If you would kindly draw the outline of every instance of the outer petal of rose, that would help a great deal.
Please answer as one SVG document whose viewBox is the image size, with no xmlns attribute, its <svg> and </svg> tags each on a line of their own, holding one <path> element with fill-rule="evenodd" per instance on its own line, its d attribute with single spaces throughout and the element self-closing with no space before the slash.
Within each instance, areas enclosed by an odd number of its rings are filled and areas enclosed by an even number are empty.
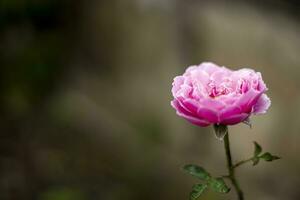
<svg viewBox="0 0 300 200">
<path fill-rule="evenodd" d="M 261 96 L 262 92 L 259 92 L 253 89 L 251 89 L 246 92 L 247 93 L 242 94 L 238 101 L 237 100 L 236 105 L 240 107 L 242 112 L 246 113 L 250 113 L 252 110 L 253 105 L 255 105 L 259 97 Z"/>
<path fill-rule="evenodd" d="M 178 115 L 184 118 L 190 122 L 196 125 L 204 127 L 208 126 L 212 123 L 210 123 L 205 120 L 200 119 L 192 116 L 186 115 L 177 111 L 177 115 Z"/>
<path fill-rule="evenodd" d="M 250 100 L 252 101 L 249 101 L 247 106 L 253 108 L 253 107 L 257 102 L 261 96 L 262 96 L 263 92 L 259 92 L 256 96 L 252 96 L 254 97 Z M 252 109 L 251 110 L 252 112 Z"/>
<path fill-rule="evenodd" d="M 240 98 L 239 95 L 238 95 L 234 93 L 230 93 L 230 94 L 218 97 L 218 101 L 222 102 L 227 106 L 231 106 L 235 104 L 235 103 L 239 101 Z"/>
<path fill-rule="evenodd" d="M 267 109 L 270 107 L 271 103 L 270 99 L 269 98 L 266 94 L 262 94 L 256 103 L 253 108 L 253 113 L 256 114 L 262 114 L 266 113 Z"/>
<path fill-rule="evenodd" d="M 199 118 L 197 114 L 197 110 L 196 113 L 194 110 L 193 112 L 186 107 L 184 105 L 180 100 L 176 99 L 175 99 L 172 101 L 171 102 L 172 107 L 176 109 L 179 112 L 192 117 Z M 202 120 L 204 120 L 203 118 Z"/>
<path fill-rule="evenodd" d="M 174 106 L 179 107 L 181 108 L 179 109 L 184 109 L 185 111 L 191 115 L 196 116 L 197 116 L 197 112 L 198 108 L 197 103 L 195 100 L 191 99 L 186 99 L 185 97 L 181 96 L 178 97 L 173 100 L 174 102 L 173 104 L 179 104 Z M 173 106 L 176 110 L 178 108 L 176 108 Z M 170 103 L 172 104 L 172 102 Z"/>
<path fill-rule="evenodd" d="M 181 106 L 178 100 L 175 99 L 171 101 L 171 106 L 178 112 L 182 113 L 186 115 L 191 115 L 191 113 L 187 110 Z"/>
<path fill-rule="evenodd" d="M 222 120 L 220 123 L 220 124 L 229 125 L 233 125 L 244 121 L 245 120 L 249 117 L 249 114 L 244 113 L 240 113 L 242 114 L 233 115 L 227 118 L 223 119 Z"/>
<path fill-rule="evenodd" d="M 225 108 L 221 111 L 220 116 L 220 118 L 219 116 L 221 122 L 226 119 L 230 118 L 231 116 L 240 115 L 242 113 L 240 108 L 237 106 L 229 106 Z"/>
<path fill-rule="evenodd" d="M 198 66 L 202 68 L 201 69 L 208 73 L 209 75 L 216 71 L 220 70 L 220 67 L 215 64 L 211 62 L 204 62 L 202 63 Z"/>
<path fill-rule="evenodd" d="M 220 110 L 222 109 L 227 105 L 221 101 L 215 100 L 217 99 L 208 98 L 204 98 L 200 100 L 200 103 L 202 107 L 205 107 L 210 108 L 214 110 Z"/>
<path fill-rule="evenodd" d="M 255 73 L 257 74 L 258 78 L 258 84 L 257 89 L 260 91 L 264 92 L 268 90 L 268 89 L 262 78 L 262 76 L 260 72 Z"/>
<path fill-rule="evenodd" d="M 190 99 L 185 99 L 181 102 L 179 102 L 182 107 L 183 107 L 187 110 L 196 115 L 197 115 L 197 111 L 199 106 L 198 104 L 199 103 L 194 100 Z"/>
<path fill-rule="evenodd" d="M 234 71 L 234 75 L 238 77 L 239 78 L 243 77 L 247 79 L 249 78 L 246 78 L 250 76 L 250 74 L 254 75 L 258 75 L 260 74 L 256 74 L 256 73 L 253 69 L 247 68 L 243 68 L 241 69 L 240 69 L 236 71 Z"/>
<path fill-rule="evenodd" d="M 176 100 L 171 101 L 171 106 L 175 108 L 177 112 L 176 111 L 177 115 L 178 115 L 186 119 L 192 123 L 196 125 L 204 127 L 209 125 L 211 124 L 207 121 L 203 119 L 198 118 L 190 115 L 192 114 L 188 112 L 185 109 L 180 106 L 179 102 L 175 99 Z"/>
<path fill-rule="evenodd" d="M 180 87 L 180 88 L 176 93 L 174 96 L 175 98 L 178 97 L 189 98 L 190 94 L 192 90 L 192 87 L 188 85 L 184 84 L 183 83 Z"/>
<path fill-rule="evenodd" d="M 189 66 L 185 71 L 184 75 L 189 75 L 191 71 L 192 72 L 193 70 L 197 70 L 197 66 L 195 65 L 191 65 L 193 66 Z"/>
<path fill-rule="evenodd" d="M 204 119 L 212 123 L 219 123 L 219 118 L 217 112 L 211 109 L 203 107 L 201 109 L 201 106 L 198 110 L 198 112 L 197 112 L 199 117 Z"/>
<path fill-rule="evenodd" d="M 173 96 L 175 96 L 178 91 L 180 90 L 181 86 L 184 82 L 184 77 L 182 76 L 176 76 L 173 81 L 172 86 L 173 84 L 172 91 Z"/>
</svg>

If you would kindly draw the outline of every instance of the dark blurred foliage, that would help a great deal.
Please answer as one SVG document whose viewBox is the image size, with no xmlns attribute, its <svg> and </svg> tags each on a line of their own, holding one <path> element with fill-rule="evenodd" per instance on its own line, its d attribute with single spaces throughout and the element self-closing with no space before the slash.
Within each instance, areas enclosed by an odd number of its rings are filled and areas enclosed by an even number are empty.
<svg viewBox="0 0 300 200">
<path fill-rule="evenodd" d="M 241 125 L 232 128 L 234 156 L 243 158 L 252 152 L 252 140 L 256 140 L 269 150 L 284 157 L 274 164 L 262 164 L 252 169 L 250 166 L 242 168 L 239 176 L 244 187 L 247 199 L 300 199 L 298 185 L 300 184 L 299 131 L 300 98 L 299 93 L 299 57 L 299 2 L 295 0 L 238 1 L 122 0 L 93 1 L 73 0 L 0 0 L 0 199 L 9 200 L 31 199 L 44 200 L 83 200 L 88 199 L 111 200 L 133 200 L 186 199 L 195 180 L 183 174 L 179 167 L 186 163 L 203 164 L 218 174 L 224 173 L 225 163 L 222 146 L 214 137 L 210 128 L 198 128 L 177 117 L 169 104 L 172 78 L 183 71 L 186 66 L 208 60 L 234 67 L 251 66 L 262 73 L 270 89 L 270 94 L 273 104 L 269 114 L 254 119 L 254 127 L 251 131 Z M 202 199 L 234 199 L 234 194 L 224 196 L 208 192 Z"/>
</svg>

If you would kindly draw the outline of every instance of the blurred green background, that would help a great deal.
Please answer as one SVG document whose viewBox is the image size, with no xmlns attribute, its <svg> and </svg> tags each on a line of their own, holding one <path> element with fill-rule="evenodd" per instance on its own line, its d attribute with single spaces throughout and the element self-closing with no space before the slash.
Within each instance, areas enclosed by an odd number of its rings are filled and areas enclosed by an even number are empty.
<svg viewBox="0 0 300 200">
<path fill-rule="evenodd" d="M 185 163 L 193 163 L 202 165 L 215 175 L 222 175 L 226 173 L 223 144 L 215 138 L 212 128 L 199 128 L 178 117 L 170 106 L 172 78 L 183 72 L 187 66 L 205 61 L 210 61 L 236 69 L 243 67 L 250 67 L 261 72 L 269 89 L 268 94 L 272 101 L 272 105 L 267 115 L 253 117 L 253 129 L 241 124 L 230 128 L 233 156 L 235 161 L 249 157 L 252 153 L 254 139 L 266 150 L 278 155 L 284 159 L 271 163 L 262 162 L 253 168 L 250 163 L 238 169 L 238 176 L 247 199 L 272 200 L 300 200 L 300 144 L 300 91 L 300 20 L 299 5 L 296 0 L 259 1 L 169 0 L 71 0 L 0 0 L 0 200 L 185 200 L 196 180 L 179 170 Z M 207 200 L 236 199 L 235 193 L 220 195 L 209 191 L 200 199 Z"/>
</svg>

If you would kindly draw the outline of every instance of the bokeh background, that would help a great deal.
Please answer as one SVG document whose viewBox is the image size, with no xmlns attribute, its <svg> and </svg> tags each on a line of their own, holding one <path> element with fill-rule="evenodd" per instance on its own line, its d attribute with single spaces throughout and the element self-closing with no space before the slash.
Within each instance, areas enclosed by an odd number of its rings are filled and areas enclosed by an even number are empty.
<svg viewBox="0 0 300 200">
<path fill-rule="evenodd" d="M 211 127 L 201 128 L 192 125 L 177 116 L 170 105 L 172 78 L 183 72 L 187 66 L 209 60 L 234 69 L 249 67 L 261 72 L 268 87 L 272 105 L 267 115 L 252 117 L 253 129 L 241 124 L 230 128 L 232 150 L 235 161 L 249 157 L 253 151 L 253 141 L 260 143 L 264 149 L 282 157 L 282 160 L 271 163 L 261 162 L 258 166 L 245 165 L 238 169 L 239 180 L 247 199 L 270 200 L 300 200 L 300 132 L 300 25 L 300 7 L 296 0 L 235 1 L 193 0 L 34 0 L 0 0 L 0 200 L 185 200 L 196 180 L 182 172 L 180 168 L 187 163 L 202 165 L 215 175 L 222 175 L 226 173 L 223 144 L 215 138 Z M 209 191 L 201 199 L 211 200 L 236 199 L 235 192 L 223 196 Z"/>
</svg>

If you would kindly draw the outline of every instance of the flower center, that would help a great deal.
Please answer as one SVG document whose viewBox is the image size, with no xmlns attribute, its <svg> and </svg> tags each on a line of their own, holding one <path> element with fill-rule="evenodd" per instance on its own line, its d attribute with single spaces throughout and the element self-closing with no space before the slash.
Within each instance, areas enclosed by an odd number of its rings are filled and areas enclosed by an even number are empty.
<svg viewBox="0 0 300 200">
<path fill-rule="evenodd" d="M 221 83 L 218 87 L 212 80 L 209 84 L 208 82 L 208 86 L 207 90 L 208 94 L 211 98 L 213 98 L 223 95 L 228 95 L 226 94 L 230 93 L 230 89 L 226 83 L 227 82 Z"/>
</svg>

